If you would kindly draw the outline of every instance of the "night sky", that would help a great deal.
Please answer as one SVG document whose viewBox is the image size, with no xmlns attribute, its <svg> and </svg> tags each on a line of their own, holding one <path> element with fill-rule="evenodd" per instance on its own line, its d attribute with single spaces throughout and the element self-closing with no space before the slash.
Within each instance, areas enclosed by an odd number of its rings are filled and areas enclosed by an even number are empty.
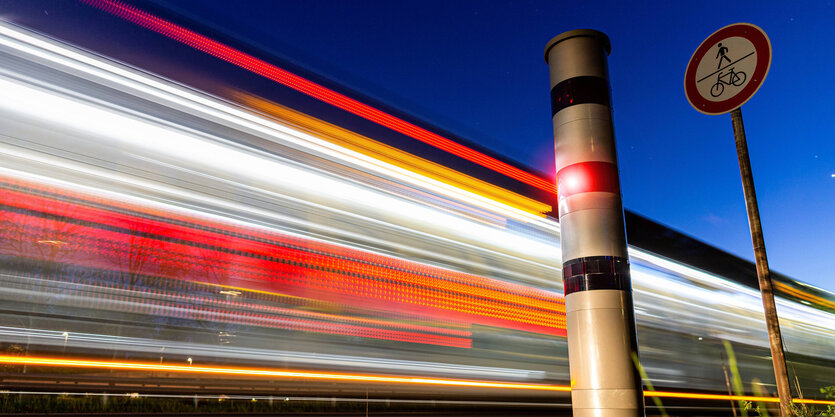
<svg viewBox="0 0 835 417">
<path fill-rule="evenodd" d="M 762 27 L 772 42 L 773 60 L 767 79 L 755 97 L 742 107 L 771 269 L 820 287 L 835 291 L 835 142 L 834 79 L 835 7 L 831 1 L 785 2 L 704 1 L 700 2 L 486 1 L 251 1 L 159 0 L 159 4 L 225 34 L 251 44 L 313 72 L 450 131 L 543 172 L 553 173 L 554 156 L 547 66 L 542 56 L 546 41 L 567 30 L 592 27 L 609 35 L 613 48 L 609 61 L 624 207 L 753 262 L 753 256 L 731 124 L 730 115 L 706 116 L 694 110 L 684 97 L 683 76 L 688 60 L 703 39 L 719 28 L 735 22 L 748 22 Z"/>
</svg>

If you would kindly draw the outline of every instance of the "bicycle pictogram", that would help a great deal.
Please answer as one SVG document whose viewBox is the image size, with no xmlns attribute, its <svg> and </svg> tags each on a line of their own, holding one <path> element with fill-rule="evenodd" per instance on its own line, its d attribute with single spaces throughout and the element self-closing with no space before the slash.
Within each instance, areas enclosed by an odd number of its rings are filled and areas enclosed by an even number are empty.
<svg viewBox="0 0 835 417">
<path fill-rule="evenodd" d="M 729 72 L 724 73 L 720 70 L 717 77 L 716 83 L 711 87 L 710 92 L 711 96 L 718 97 L 725 91 L 725 85 L 741 86 L 745 83 L 747 76 L 745 72 L 739 71 L 734 71 L 734 68 L 730 68 Z"/>
</svg>

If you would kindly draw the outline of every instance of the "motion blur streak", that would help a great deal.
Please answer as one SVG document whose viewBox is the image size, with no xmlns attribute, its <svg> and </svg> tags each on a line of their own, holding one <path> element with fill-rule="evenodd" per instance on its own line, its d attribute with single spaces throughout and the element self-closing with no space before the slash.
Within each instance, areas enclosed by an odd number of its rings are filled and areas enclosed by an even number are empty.
<svg viewBox="0 0 835 417">
<path fill-rule="evenodd" d="M 439 230 L 477 237 L 479 241 L 509 248 L 525 248 L 526 252 L 535 252 L 544 257 L 553 257 L 551 246 L 510 233 L 505 233 L 470 222 L 463 222 L 458 218 L 428 210 L 423 206 L 388 197 L 386 194 L 357 187 L 343 180 L 336 180 L 286 164 L 277 163 L 263 155 L 256 155 L 251 148 L 243 152 L 238 149 L 180 133 L 167 128 L 146 123 L 92 106 L 25 87 L 15 83 L 2 83 L 3 91 L 9 95 L 9 101 L 0 104 L 7 104 L 9 111 L 27 113 L 33 118 L 45 120 L 44 108 L 49 108 L 49 122 L 60 124 L 63 129 L 81 130 L 97 136 L 111 136 L 115 142 L 137 148 L 137 152 L 150 153 L 159 158 L 161 152 L 179 165 L 187 163 L 200 165 L 204 169 L 216 171 L 214 175 L 224 174 L 238 176 L 245 174 L 260 181 L 268 181 L 297 192 L 320 191 L 314 198 L 329 205 L 343 205 L 347 202 L 367 207 L 361 214 L 386 209 L 394 216 L 404 219 L 433 218 L 435 227 Z M 283 127 L 284 132 L 272 130 L 268 133 L 293 142 L 304 133 L 294 131 L 288 135 Z M 548 223 L 521 211 L 532 218 L 540 228 Z M 144 86 L 131 84 L 131 88 L 146 90 Z M 263 177 L 264 172 L 273 173 L 267 178 Z M 100 76 L 97 72 L 91 72 L 90 76 Z M 128 85 L 128 80 L 119 80 Z"/>
<path fill-rule="evenodd" d="M 567 392 L 571 390 L 569 386 L 552 386 L 544 385 L 446 379 L 367 375 L 358 375 L 335 373 L 322 373 L 298 371 L 246 368 L 218 367 L 182 365 L 171 365 L 137 362 L 124 362 L 93 360 L 4 356 L 0 355 L 0 363 L 23 365 L 35 365 L 65 367 L 161 371 L 229 375 L 239 375 L 269 377 L 313 379 L 357 381 L 431 385 L 513 389 L 522 390 L 552 391 Z"/>
<path fill-rule="evenodd" d="M 0 177 L 0 199 L 3 203 L 3 236 L 14 250 L 0 250 L 10 255 L 25 252 L 39 260 L 49 261 L 49 255 L 29 247 L 36 236 L 61 236 L 59 241 L 71 252 L 61 259 L 66 263 L 110 270 L 114 266 L 100 260 L 132 255 L 139 263 L 147 265 L 145 273 L 173 279 L 214 274 L 218 285 L 237 285 L 238 281 L 227 281 L 226 276 L 238 276 L 249 288 L 276 291 L 291 295 L 341 295 L 344 304 L 361 306 L 379 300 L 378 308 L 384 311 L 422 310 L 439 319 L 449 318 L 468 319 L 481 323 L 554 334 L 564 334 L 564 306 L 556 294 L 404 261 L 399 261 L 336 246 L 285 236 L 232 228 L 227 225 L 184 217 L 170 218 L 165 213 L 155 212 L 153 218 L 145 218 L 149 213 L 141 207 L 126 207 L 114 202 Z M 469 341 L 436 335 L 409 339 L 402 333 L 377 329 L 377 338 L 469 347 Z M 199 259 L 193 251 L 196 246 L 204 249 Z M 443 334 L 451 331 L 423 327 Z M 100 255 L 100 259 L 89 259 L 90 254 Z M 469 332 L 456 332 L 461 336 L 469 336 Z M 432 309 L 444 311 L 435 314 Z"/>
<path fill-rule="evenodd" d="M 835 310 L 835 302 L 830 301 L 818 296 L 813 295 L 801 290 L 793 288 L 783 283 L 779 282 L 775 282 L 774 284 L 776 288 L 784 293 L 793 295 L 803 300 L 827 307 Z"/>
<path fill-rule="evenodd" d="M 650 397 L 673 398 L 691 399 L 712 400 L 750 401 L 753 402 L 762 402 L 779 403 L 780 399 L 776 397 L 748 396 L 733 395 L 711 394 L 688 393 L 680 392 L 648 391 L 644 391 L 644 397 Z M 798 398 L 791 400 L 795 403 L 808 404 L 835 405 L 835 401 L 818 400 Z"/>
<path fill-rule="evenodd" d="M 406 135 L 493 170 L 548 192 L 556 193 L 555 185 L 548 181 L 457 143 L 336 92 L 209 38 L 118 1 L 108 0 L 81 0 L 89 4 L 214 56 L 280 83 L 310 96 Z"/>
<path fill-rule="evenodd" d="M 231 95 L 247 106 L 296 125 L 322 134 L 323 138 L 339 145 L 365 154 L 375 159 L 387 162 L 405 169 L 440 181 L 455 187 L 460 187 L 483 196 L 543 217 L 544 213 L 552 211 L 551 206 L 466 175 L 427 160 L 419 158 L 395 148 L 339 127 L 311 117 L 272 102 L 233 90 Z"/>
<path fill-rule="evenodd" d="M 137 362 L 125 362 L 77 359 L 6 356 L 0 355 L 0 363 L 22 365 L 28 365 L 85 368 L 126 369 L 228 375 L 241 375 L 265 377 L 296 378 L 357 381 L 378 383 L 382 382 L 395 383 L 434 385 L 461 386 L 526 390 L 570 392 L 571 388 L 566 386 L 508 383 L 499 382 L 389 376 L 345 374 L 341 373 L 322 373 L 269 369 L 182 365 L 171 365 Z M 644 397 L 650 397 L 713 400 L 723 400 L 779 403 L 779 397 L 748 396 L 659 391 L 644 391 Z M 792 401 L 796 403 L 835 405 L 835 401 L 796 399 Z"/>
<path fill-rule="evenodd" d="M 502 203 L 420 175 L 340 146 L 335 146 L 326 140 L 313 136 L 294 128 L 290 129 L 286 123 L 274 123 L 231 106 L 213 101 L 187 90 L 175 88 L 165 83 L 159 82 L 76 52 L 65 49 L 7 27 L 0 26 L 0 33 L 9 37 L 2 42 L 8 46 L 47 60 L 59 65 L 75 69 L 94 77 L 98 77 L 126 88 L 148 94 L 161 100 L 174 102 L 188 107 L 214 118 L 225 120 L 268 135 L 281 135 L 282 139 L 315 152 L 372 170 L 377 173 L 414 184 L 451 197 L 519 220 L 536 222 L 540 227 L 554 227 L 542 221 L 540 212 L 549 210 L 541 204 L 534 210 L 535 214 Z"/>
</svg>

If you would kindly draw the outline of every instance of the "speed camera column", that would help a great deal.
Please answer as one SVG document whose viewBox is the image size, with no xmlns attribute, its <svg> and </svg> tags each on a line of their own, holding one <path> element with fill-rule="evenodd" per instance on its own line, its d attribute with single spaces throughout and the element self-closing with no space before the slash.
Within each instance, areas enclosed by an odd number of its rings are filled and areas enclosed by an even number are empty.
<svg viewBox="0 0 835 417">
<path fill-rule="evenodd" d="M 638 356 L 632 294 L 610 102 L 607 58 L 611 48 L 609 39 L 605 34 L 592 30 L 576 30 L 561 34 L 550 41 L 545 50 L 545 58 L 550 70 L 552 117 L 554 127 L 560 227 L 573 413 L 575 417 L 593 416 L 599 417 L 644 416 L 644 405 L 640 377 L 635 364 Z"/>
</svg>

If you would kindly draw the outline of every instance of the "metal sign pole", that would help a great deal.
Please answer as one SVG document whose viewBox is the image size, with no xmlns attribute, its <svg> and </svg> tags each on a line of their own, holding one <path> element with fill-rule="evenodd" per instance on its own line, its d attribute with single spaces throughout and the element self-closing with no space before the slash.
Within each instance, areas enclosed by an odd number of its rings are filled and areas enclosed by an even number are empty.
<svg viewBox="0 0 835 417">
<path fill-rule="evenodd" d="M 757 274 L 763 302 L 773 364 L 780 403 L 782 417 L 792 417 L 791 404 L 792 399 L 788 377 L 782 339 L 776 308 L 764 241 L 762 229 L 749 157 L 741 110 L 737 108 L 731 112 L 731 116 L 733 127 L 746 205 L 755 257 Z"/>
<path fill-rule="evenodd" d="M 792 400 L 781 336 L 758 208 L 740 107 L 753 96 L 762 84 L 770 67 L 772 52 L 770 40 L 762 29 L 749 23 L 736 23 L 719 29 L 702 42 L 689 61 L 685 74 L 685 93 L 691 105 L 703 114 L 716 115 L 731 112 L 732 120 L 749 223 L 756 262 L 756 268 L 764 309 L 777 388 L 780 400 L 781 417 L 790 417 L 792 413 Z"/>
</svg>

